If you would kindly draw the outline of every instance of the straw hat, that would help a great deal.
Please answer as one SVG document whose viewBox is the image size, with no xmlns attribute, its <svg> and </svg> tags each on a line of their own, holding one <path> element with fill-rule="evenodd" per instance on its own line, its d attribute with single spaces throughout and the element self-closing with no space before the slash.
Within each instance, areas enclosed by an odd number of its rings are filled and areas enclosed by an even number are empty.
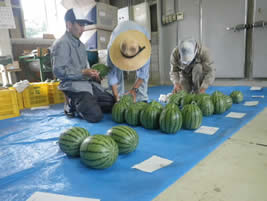
<svg viewBox="0 0 267 201">
<path fill-rule="evenodd" d="M 144 33 L 141 32 L 136 30 L 128 30 L 128 31 L 120 33 L 114 40 L 109 50 L 110 60 L 111 58 L 112 63 L 120 69 L 122 70 L 129 71 L 133 71 L 138 69 L 145 65 L 149 59 L 151 55 L 151 47 L 150 42 Z"/>
</svg>

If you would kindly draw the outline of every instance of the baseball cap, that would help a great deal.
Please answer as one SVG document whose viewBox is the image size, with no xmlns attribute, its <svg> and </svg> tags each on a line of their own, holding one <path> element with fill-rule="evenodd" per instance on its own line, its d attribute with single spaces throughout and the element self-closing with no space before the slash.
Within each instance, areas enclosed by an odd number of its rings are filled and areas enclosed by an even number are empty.
<svg viewBox="0 0 267 201">
<path fill-rule="evenodd" d="M 192 62 L 196 55 L 197 49 L 197 42 L 193 39 L 187 39 L 182 41 L 181 40 L 179 47 L 179 51 L 181 59 L 181 62 L 184 64 L 190 64 Z"/>
<path fill-rule="evenodd" d="M 81 26 L 85 26 L 88 25 L 93 24 L 92 22 L 87 19 L 86 18 L 82 13 L 84 12 L 78 12 L 80 11 L 79 8 L 71 8 L 73 9 L 69 9 L 66 13 L 64 18 L 66 22 L 69 21 L 73 23 L 76 22 Z"/>
</svg>

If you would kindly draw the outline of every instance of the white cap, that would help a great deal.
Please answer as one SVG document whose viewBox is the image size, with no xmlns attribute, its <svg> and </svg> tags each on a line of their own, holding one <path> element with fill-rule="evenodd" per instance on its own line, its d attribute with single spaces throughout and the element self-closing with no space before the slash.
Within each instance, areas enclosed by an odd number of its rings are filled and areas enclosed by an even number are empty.
<svg viewBox="0 0 267 201">
<path fill-rule="evenodd" d="M 179 51 L 182 63 L 187 65 L 191 63 L 195 57 L 197 52 L 197 42 L 193 39 L 187 39 L 182 41 L 181 41 L 179 45 Z"/>
</svg>

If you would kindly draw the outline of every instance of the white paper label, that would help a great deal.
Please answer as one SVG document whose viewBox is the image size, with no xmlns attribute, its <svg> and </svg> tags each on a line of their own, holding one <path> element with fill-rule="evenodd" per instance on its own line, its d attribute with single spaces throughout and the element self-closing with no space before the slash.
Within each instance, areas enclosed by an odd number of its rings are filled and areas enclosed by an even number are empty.
<svg viewBox="0 0 267 201">
<path fill-rule="evenodd" d="M 219 128 L 215 127 L 202 126 L 194 132 L 199 133 L 211 135 L 215 134 Z"/>
<path fill-rule="evenodd" d="M 264 95 L 252 95 L 253 98 L 264 98 Z"/>
<path fill-rule="evenodd" d="M 263 87 L 254 86 L 249 89 L 253 91 L 261 90 L 262 88 Z"/>
<path fill-rule="evenodd" d="M 138 169 L 142 171 L 151 173 L 159 169 L 167 166 L 174 162 L 173 161 L 163 158 L 153 155 L 153 156 L 146 160 L 140 163 L 133 166 L 131 167 Z"/>
<path fill-rule="evenodd" d="M 85 198 L 69 196 L 62 195 L 49 193 L 41 192 L 36 192 L 26 201 L 100 201 L 100 199 Z"/>
<path fill-rule="evenodd" d="M 243 104 L 246 106 L 255 106 L 260 102 L 258 101 L 247 101 Z"/>
<path fill-rule="evenodd" d="M 227 114 L 226 117 L 235 118 L 242 118 L 247 114 L 245 113 L 239 113 L 235 112 L 231 112 Z"/>
</svg>

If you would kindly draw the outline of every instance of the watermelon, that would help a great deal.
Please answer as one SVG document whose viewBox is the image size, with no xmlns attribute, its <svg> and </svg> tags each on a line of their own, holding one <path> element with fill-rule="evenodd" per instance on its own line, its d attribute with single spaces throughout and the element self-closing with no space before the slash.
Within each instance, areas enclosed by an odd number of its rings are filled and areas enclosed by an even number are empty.
<svg viewBox="0 0 267 201">
<path fill-rule="evenodd" d="M 164 108 L 165 109 L 179 109 L 179 108 L 176 104 L 172 103 L 168 103 Z"/>
<path fill-rule="evenodd" d="M 230 109 L 232 106 L 232 104 L 233 102 L 231 97 L 227 95 L 222 96 L 224 97 L 226 108 L 226 110 Z"/>
<path fill-rule="evenodd" d="M 213 114 L 214 112 L 214 106 L 212 101 L 210 97 L 208 96 L 205 96 L 201 97 L 198 101 L 198 105 L 202 112 L 203 116 L 209 116 Z"/>
<path fill-rule="evenodd" d="M 118 153 L 119 151 L 117 143 L 112 139 L 112 137 L 106 135 L 96 134 L 97 135 L 90 136 L 85 139 L 82 143 L 80 149 L 80 155 L 82 163 L 91 168 L 98 169 L 104 169 L 110 167 L 114 164 L 118 157 Z"/>
<path fill-rule="evenodd" d="M 195 129 L 199 128 L 202 123 L 202 113 L 200 109 L 195 102 L 191 102 L 193 103 L 184 106 L 182 110 L 183 126 L 183 128 L 188 129 Z"/>
<path fill-rule="evenodd" d="M 168 102 L 169 103 L 173 103 L 177 105 L 178 106 L 182 106 L 183 104 L 183 99 L 184 97 L 187 93 L 183 90 L 182 90 L 177 93 L 175 93 L 170 96 L 169 95 Z"/>
<path fill-rule="evenodd" d="M 183 106 L 188 104 L 192 104 L 191 103 L 194 99 L 196 95 L 194 94 L 186 94 L 188 95 L 184 96 L 183 101 Z"/>
<path fill-rule="evenodd" d="M 116 126 L 114 127 L 113 127 L 107 131 L 107 135 L 112 137 L 115 142 L 117 143 L 119 150 L 119 154 L 127 154 L 133 152 L 136 148 L 139 142 L 139 137 L 136 131 L 132 128 L 128 126 Z"/>
<path fill-rule="evenodd" d="M 125 121 L 124 116 L 124 114 L 128 106 L 129 105 L 127 105 L 123 102 L 118 102 L 114 104 L 112 110 L 112 120 L 115 122 L 119 123 L 123 123 Z"/>
<path fill-rule="evenodd" d="M 200 93 L 200 94 L 195 95 L 194 99 L 192 100 L 195 101 L 198 105 L 199 103 L 202 99 L 202 98 L 206 97 L 204 98 L 210 98 L 212 97 L 208 94 L 204 93 Z"/>
<path fill-rule="evenodd" d="M 224 97 L 224 95 L 213 95 L 212 97 L 212 101 L 214 105 L 214 113 L 217 114 L 221 114 L 225 112 L 226 110 L 226 105 Z"/>
<path fill-rule="evenodd" d="M 159 128 L 159 120 L 160 114 L 163 108 L 163 106 L 159 103 L 155 101 L 152 101 L 145 109 L 141 111 L 140 118 L 141 125 L 145 128 L 150 129 L 155 129 Z"/>
<path fill-rule="evenodd" d="M 98 64 L 94 64 L 91 68 L 98 71 L 99 73 L 99 75 L 101 79 L 105 77 L 109 72 L 110 68 L 104 64 L 96 63 Z"/>
<path fill-rule="evenodd" d="M 230 96 L 232 99 L 233 103 L 237 104 L 242 102 L 243 100 L 243 93 L 240 91 L 236 91 L 238 90 L 234 91 L 230 94 Z"/>
<path fill-rule="evenodd" d="M 211 96 L 217 96 L 217 95 L 221 96 L 225 95 L 223 93 L 217 90 L 211 94 L 213 95 Z"/>
<path fill-rule="evenodd" d="M 125 95 L 121 97 L 120 96 L 120 101 L 118 102 L 126 104 L 127 106 L 131 106 L 129 105 L 133 104 L 134 100 L 132 95 L 130 94 L 126 95 Z"/>
<path fill-rule="evenodd" d="M 125 122 L 130 125 L 135 126 L 141 125 L 140 124 L 140 114 L 143 109 L 143 108 L 147 106 L 147 103 L 142 102 L 139 102 L 135 103 L 131 105 L 126 109 L 124 114 Z"/>
<path fill-rule="evenodd" d="M 74 127 L 65 131 L 60 135 L 59 140 L 59 146 L 61 150 L 69 156 L 71 156 L 75 157 L 80 155 L 80 146 L 84 139 L 90 135 L 88 131 L 86 129 L 79 127 Z"/>
<path fill-rule="evenodd" d="M 177 106 L 174 103 L 173 105 L 169 104 L 161 113 L 160 115 L 159 122 L 160 130 L 165 133 L 169 134 L 173 134 L 180 130 L 182 125 L 182 114 Z"/>
</svg>

